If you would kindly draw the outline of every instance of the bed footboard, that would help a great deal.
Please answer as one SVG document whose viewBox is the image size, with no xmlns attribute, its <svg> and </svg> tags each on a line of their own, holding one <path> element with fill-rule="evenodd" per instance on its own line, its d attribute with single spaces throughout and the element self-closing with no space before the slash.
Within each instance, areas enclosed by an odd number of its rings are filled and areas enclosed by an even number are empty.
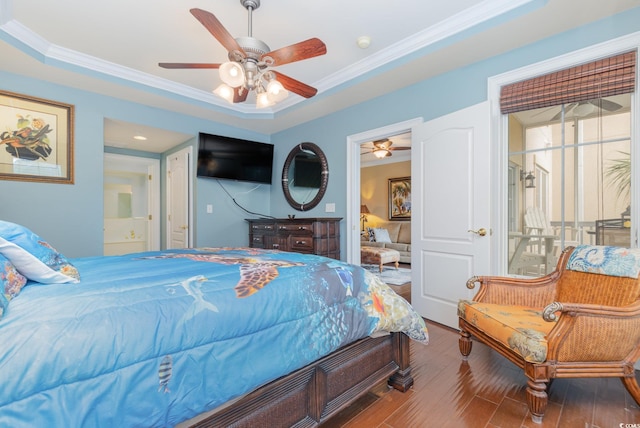
<svg viewBox="0 0 640 428">
<path fill-rule="evenodd" d="M 403 333 L 394 333 L 388 336 L 363 339 L 345 347 L 305 367 L 266 385 L 195 423 L 191 427 L 245 427 L 266 426 L 313 427 L 325 421 L 363 395 L 386 378 L 390 386 L 404 392 L 414 384 L 411 372 L 409 350 L 409 339 Z"/>
</svg>

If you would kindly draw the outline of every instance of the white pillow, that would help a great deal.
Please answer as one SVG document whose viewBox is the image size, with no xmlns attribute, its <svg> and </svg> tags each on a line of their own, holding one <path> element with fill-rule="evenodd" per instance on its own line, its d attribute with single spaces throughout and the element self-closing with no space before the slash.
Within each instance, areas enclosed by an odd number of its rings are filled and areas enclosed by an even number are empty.
<svg viewBox="0 0 640 428">
<path fill-rule="evenodd" d="M 391 243 L 390 237 L 387 229 L 381 228 L 374 228 L 373 230 L 375 238 L 375 242 L 386 243 Z"/>
<path fill-rule="evenodd" d="M 24 226 L 0 220 L 0 253 L 12 263 L 20 274 L 31 280 L 43 283 L 54 283 L 79 282 L 79 274 L 75 266 L 69 262 L 67 258 L 57 251 L 39 236 Z"/>
</svg>

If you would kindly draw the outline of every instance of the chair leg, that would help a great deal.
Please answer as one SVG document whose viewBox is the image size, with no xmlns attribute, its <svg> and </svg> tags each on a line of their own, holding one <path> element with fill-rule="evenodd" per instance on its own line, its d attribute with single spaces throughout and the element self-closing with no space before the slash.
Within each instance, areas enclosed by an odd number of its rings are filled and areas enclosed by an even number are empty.
<svg viewBox="0 0 640 428">
<path fill-rule="evenodd" d="M 472 347 L 472 342 L 469 333 L 461 329 L 460 333 L 459 344 L 459 348 L 464 360 L 466 361 L 471 351 Z"/>
<path fill-rule="evenodd" d="M 548 396 L 546 392 L 547 384 L 544 382 L 528 380 L 528 385 L 526 391 L 527 403 L 531 414 L 531 418 L 534 423 L 541 424 L 548 402 Z"/>
<path fill-rule="evenodd" d="M 630 394 L 637 404 L 640 405 L 640 386 L 639 386 L 635 376 L 635 370 L 632 375 L 627 377 L 622 377 L 621 379 L 626 389 Z"/>
</svg>

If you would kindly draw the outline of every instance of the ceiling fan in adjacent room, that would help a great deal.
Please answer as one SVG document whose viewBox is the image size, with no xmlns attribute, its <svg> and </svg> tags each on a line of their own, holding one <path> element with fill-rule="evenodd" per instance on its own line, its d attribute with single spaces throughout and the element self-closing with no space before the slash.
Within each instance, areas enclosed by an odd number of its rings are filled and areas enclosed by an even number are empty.
<svg viewBox="0 0 640 428">
<path fill-rule="evenodd" d="M 603 98 L 590 100 L 577 102 L 566 105 L 565 110 L 565 116 L 569 116 L 571 115 L 579 117 L 584 117 L 600 110 L 601 109 L 609 112 L 616 111 L 622 108 L 622 105 L 612 101 Z M 554 121 L 559 120 L 562 116 L 562 112 L 560 111 L 550 120 Z"/>
<path fill-rule="evenodd" d="M 373 147 L 366 147 L 366 145 L 362 146 L 368 149 L 360 154 L 363 155 L 369 153 L 373 153 L 377 158 L 381 159 L 387 157 L 392 156 L 392 152 L 398 150 L 411 150 L 411 147 L 401 147 L 399 146 L 395 147 L 391 147 L 393 142 L 387 138 L 384 139 L 376 140 L 371 143 Z"/>
<path fill-rule="evenodd" d="M 583 118 L 603 111 L 612 112 L 619 110 L 624 107 L 621 104 L 604 98 L 596 99 L 569 103 L 565 105 L 565 118 Z M 562 116 L 562 105 L 555 105 L 550 107 L 537 109 L 540 110 L 533 114 L 531 118 L 546 116 L 553 114 L 551 118 L 546 120 L 553 122 L 560 120 Z"/>
<path fill-rule="evenodd" d="M 239 0 L 248 12 L 248 36 L 235 38 L 230 34 L 212 13 L 196 8 L 190 10 L 193 16 L 227 49 L 229 61 L 224 63 L 159 63 L 160 67 L 171 69 L 218 69 L 223 83 L 214 90 L 216 94 L 233 103 L 244 102 L 247 98 L 248 92 L 253 90 L 256 94 L 256 107 L 261 108 L 270 106 L 286 98 L 290 91 L 306 98 L 312 97 L 317 93 L 317 89 L 270 68 L 326 54 L 326 46 L 319 38 L 313 38 L 272 51 L 264 42 L 252 37 L 252 11 L 260 7 L 260 0 Z"/>
</svg>

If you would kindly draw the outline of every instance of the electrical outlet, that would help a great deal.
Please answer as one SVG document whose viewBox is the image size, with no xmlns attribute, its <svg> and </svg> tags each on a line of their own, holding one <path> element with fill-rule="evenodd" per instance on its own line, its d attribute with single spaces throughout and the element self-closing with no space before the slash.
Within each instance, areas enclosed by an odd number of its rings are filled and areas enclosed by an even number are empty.
<svg viewBox="0 0 640 428">
<path fill-rule="evenodd" d="M 330 213 L 331 211 L 331 213 L 335 212 L 335 203 L 326 203 L 325 208 L 325 212 Z"/>
</svg>

